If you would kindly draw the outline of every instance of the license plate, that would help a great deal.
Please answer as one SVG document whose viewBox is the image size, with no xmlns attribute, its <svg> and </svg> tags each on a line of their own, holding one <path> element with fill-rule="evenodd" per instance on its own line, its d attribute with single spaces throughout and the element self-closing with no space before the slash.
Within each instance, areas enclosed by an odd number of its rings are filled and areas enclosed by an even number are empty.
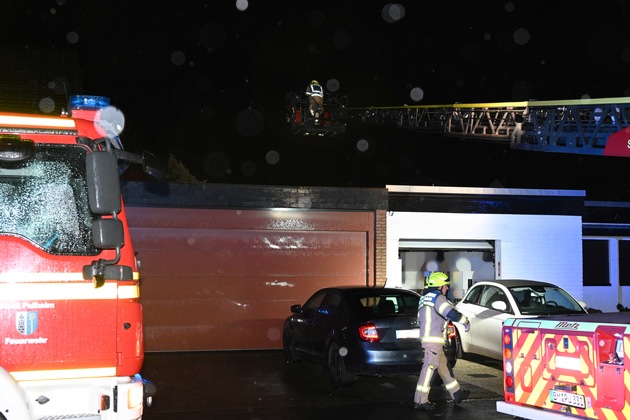
<svg viewBox="0 0 630 420">
<path fill-rule="evenodd" d="M 399 339 L 419 338 L 419 329 L 410 329 L 408 330 L 397 330 L 396 333 L 396 338 Z"/>
<path fill-rule="evenodd" d="M 553 388 L 550 392 L 550 397 L 551 401 L 557 403 L 571 406 L 579 408 L 586 408 L 585 399 L 583 395 L 575 394 L 563 391 L 553 390 Z"/>
</svg>

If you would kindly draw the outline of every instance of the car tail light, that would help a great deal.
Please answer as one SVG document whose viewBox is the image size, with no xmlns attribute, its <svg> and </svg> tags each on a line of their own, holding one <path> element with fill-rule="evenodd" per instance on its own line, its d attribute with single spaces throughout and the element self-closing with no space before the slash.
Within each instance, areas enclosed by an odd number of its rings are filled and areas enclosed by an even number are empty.
<svg viewBox="0 0 630 420">
<path fill-rule="evenodd" d="M 362 341 L 374 342 L 379 341 L 379 337 L 377 329 L 374 323 L 368 323 L 367 324 L 361 325 L 358 329 L 359 335 Z"/>
</svg>

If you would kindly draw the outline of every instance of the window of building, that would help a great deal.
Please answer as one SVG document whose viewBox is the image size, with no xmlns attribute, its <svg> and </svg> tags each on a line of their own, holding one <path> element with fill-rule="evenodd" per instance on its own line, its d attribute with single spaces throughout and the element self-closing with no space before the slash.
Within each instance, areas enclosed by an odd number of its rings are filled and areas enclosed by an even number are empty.
<svg viewBox="0 0 630 420">
<path fill-rule="evenodd" d="M 608 240 L 592 239 L 585 239 L 583 242 L 583 286 L 610 286 L 609 259 L 609 244 Z M 630 274 L 630 270 L 627 272 Z"/>
<path fill-rule="evenodd" d="M 619 281 L 621 286 L 630 286 L 630 240 L 619 240 Z"/>
</svg>

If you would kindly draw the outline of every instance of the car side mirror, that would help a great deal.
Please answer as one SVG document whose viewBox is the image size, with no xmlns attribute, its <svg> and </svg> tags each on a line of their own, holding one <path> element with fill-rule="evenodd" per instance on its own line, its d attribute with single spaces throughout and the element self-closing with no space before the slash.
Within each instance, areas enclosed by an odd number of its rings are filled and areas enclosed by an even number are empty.
<svg viewBox="0 0 630 420">
<path fill-rule="evenodd" d="M 292 305 L 291 308 L 290 307 L 292 313 L 301 314 L 305 313 L 301 305 L 297 304 L 296 305 Z"/>
<path fill-rule="evenodd" d="M 491 304 L 492 309 L 499 311 L 504 312 L 507 310 L 507 306 L 506 302 L 502 301 L 496 301 Z"/>
</svg>

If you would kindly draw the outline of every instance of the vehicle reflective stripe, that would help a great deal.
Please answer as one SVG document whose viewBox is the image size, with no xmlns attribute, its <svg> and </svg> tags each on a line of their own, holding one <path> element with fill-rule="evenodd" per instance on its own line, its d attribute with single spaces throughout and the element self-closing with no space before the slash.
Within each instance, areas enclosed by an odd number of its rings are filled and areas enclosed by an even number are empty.
<svg viewBox="0 0 630 420">
<path fill-rule="evenodd" d="M 55 118 L 35 117 L 11 115 L 0 115 L 0 125 L 23 126 L 51 127 L 52 128 L 75 128 L 76 126 L 74 120 L 69 118 Z"/>
<path fill-rule="evenodd" d="M 129 286 L 119 286 L 118 289 L 118 298 L 121 299 L 130 299 L 139 298 L 140 292 L 140 290 L 138 285 L 133 285 Z"/>
<path fill-rule="evenodd" d="M 0 275 L 0 282 L 7 282 L 11 283 L 20 282 L 39 282 L 62 281 L 83 281 L 83 273 L 70 273 L 48 272 L 39 272 L 35 273 L 25 272 L 2 272 Z"/>
<path fill-rule="evenodd" d="M 46 380 L 55 379 L 67 379 L 93 377 L 108 377 L 116 375 L 116 367 L 102 367 L 100 368 L 76 369 L 44 370 L 23 371 L 9 372 L 17 381 Z"/>
<path fill-rule="evenodd" d="M 40 282 L 63 281 L 84 281 L 83 274 L 79 272 L 64 273 L 60 272 L 39 272 L 35 273 L 27 272 L 2 272 L 0 275 L 0 283 L 5 282 L 9 283 L 22 282 Z M 140 276 L 139 272 L 135 271 L 133 273 L 133 280 L 139 280 Z"/>
<path fill-rule="evenodd" d="M 115 283 L 105 283 L 101 288 L 95 288 L 91 282 L 84 282 L 82 283 L 0 283 L 0 301 L 68 300 L 112 300 L 120 298 L 124 299 L 139 298 L 139 285 L 119 285 Z"/>
</svg>

